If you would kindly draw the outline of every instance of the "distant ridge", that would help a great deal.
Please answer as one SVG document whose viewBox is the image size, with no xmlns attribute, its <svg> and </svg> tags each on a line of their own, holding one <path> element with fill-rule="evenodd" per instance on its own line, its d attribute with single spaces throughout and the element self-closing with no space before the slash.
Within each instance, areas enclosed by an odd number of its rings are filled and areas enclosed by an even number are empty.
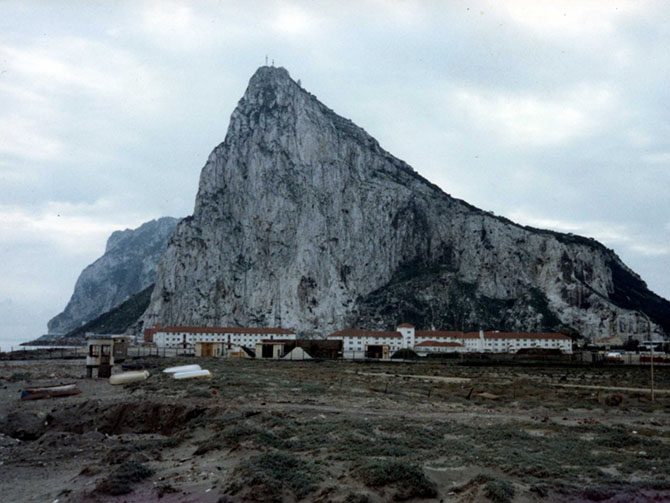
<svg viewBox="0 0 670 503">
<path fill-rule="evenodd" d="M 64 335 L 46 335 L 23 345 L 31 345 L 74 344 L 83 344 L 87 333 L 118 334 L 123 334 L 133 330 L 134 326 L 147 308 L 154 285 L 152 284 L 114 308 Z"/>
<path fill-rule="evenodd" d="M 72 295 L 64 311 L 50 320 L 48 324 L 49 334 L 66 334 L 114 308 L 149 285 L 154 283 L 157 264 L 164 251 L 178 221 L 171 217 L 165 217 L 147 222 L 135 229 L 128 229 L 112 233 L 107 242 L 105 253 L 82 272 L 77 281 Z"/>
</svg>

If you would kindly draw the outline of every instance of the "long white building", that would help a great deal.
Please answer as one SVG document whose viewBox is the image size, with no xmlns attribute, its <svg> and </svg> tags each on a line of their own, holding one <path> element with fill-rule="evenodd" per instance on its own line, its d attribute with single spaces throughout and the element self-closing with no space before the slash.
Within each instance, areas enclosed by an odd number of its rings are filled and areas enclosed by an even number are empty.
<svg viewBox="0 0 670 503">
<path fill-rule="evenodd" d="M 344 329 L 331 334 L 326 338 L 329 340 L 342 340 L 343 357 L 348 358 L 364 358 L 366 352 L 370 351 L 372 347 L 379 346 L 388 346 L 390 352 L 392 353 L 405 347 L 404 344 L 403 335 L 398 331 L 373 331 L 354 329 Z"/>
<path fill-rule="evenodd" d="M 403 323 L 397 327 L 396 331 L 376 331 L 352 329 L 339 330 L 327 337 L 332 340 L 342 340 L 344 358 L 363 358 L 370 353 L 381 354 L 379 346 L 388 346 L 390 355 L 401 349 L 411 349 L 420 354 L 445 352 L 498 353 L 514 353 L 521 349 L 529 348 L 558 349 L 564 353 L 572 353 L 572 341 L 569 336 L 559 333 L 534 333 L 489 331 L 469 332 L 431 330 L 427 331 L 417 330 L 410 324 Z"/>
<path fill-rule="evenodd" d="M 267 339 L 296 339 L 296 334 L 292 331 L 287 329 L 275 327 L 208 327 L 186 326 L 155 326 L 144 331 L 144 342 L 154 343 L 157 347 L 176 348 L 194 348 L 196 342 L 219 342 L 228 344 L 232 346 L 241 346 L 249 348 L 255 348 L 256 344 Z"/>
</svg>

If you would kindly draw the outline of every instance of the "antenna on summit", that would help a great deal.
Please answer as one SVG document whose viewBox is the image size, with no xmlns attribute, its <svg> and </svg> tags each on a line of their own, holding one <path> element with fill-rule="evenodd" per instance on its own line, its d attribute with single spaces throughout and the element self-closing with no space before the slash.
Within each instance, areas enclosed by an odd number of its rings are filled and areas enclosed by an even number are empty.
<svg viewBox="0 0 670 503">
<path fill-rule="evenodd" d="M 268 66 L 268 56 L 266 53 L 265 58 L 265 66 Z"/>
</svg>

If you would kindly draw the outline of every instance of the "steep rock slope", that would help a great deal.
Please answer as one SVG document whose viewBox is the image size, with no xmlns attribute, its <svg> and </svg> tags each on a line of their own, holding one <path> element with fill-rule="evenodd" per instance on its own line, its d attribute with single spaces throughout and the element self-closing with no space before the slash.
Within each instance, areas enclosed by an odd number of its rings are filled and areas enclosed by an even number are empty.
<svg viewBox="0 0 670 503">
<path fill-rule="evenodd" d="M 51 319 L 48 323 L 49 334 L 65 334 L 79 327 L 102 314 L 117 306 L 130 297 L 146 288 L 154 282 L 157 264 L 165 250 L 169 239 L 174 230 L 178 220 L 169 216 L 143 223 L 139 228 L 113 232 L 107 242 L 105 253 L 82 272 L 77 281 L 72 296 L 63 312 Z"/>
<path fill-rule="evenodd" d="M 118 305 L 81 326 L 72 330 L 63 336 L 62 340 L 71 344 L 75 342 L 84 343 L 87 333 L 115 334 L 132 333 L 133 328 L 148 306 L 150 298 L 154 285 L 152 284 L 146 288 L 130 297 Z"/>
<path fill-rule="evenodd" d="M 381 148 L 365 131 L 333 112 L 294 82 L 284 68 L 262 67 L 252 76 L 247 90 L 232 115 L 225 141 L 214 149 L 202 171 L 194 214 L 180 222 L 158 270 L 156 285 L 143 323 L 225 325 L 280 325 L 319 334 L 356 323 L 362 327 L 389 327 L 402 320 L 413 322 L 422 328 L 514 328 L 526 330 L 568 328 L 592 338 L 618 333 L 640 336 L 648 329 L 642 310 L 654 320 L 653 331 L 670 330 L 670 304 L 646 289 L 646 285 L 611 251 L 591 239 L 522 227 L 449 196 Z"/>
</svg>

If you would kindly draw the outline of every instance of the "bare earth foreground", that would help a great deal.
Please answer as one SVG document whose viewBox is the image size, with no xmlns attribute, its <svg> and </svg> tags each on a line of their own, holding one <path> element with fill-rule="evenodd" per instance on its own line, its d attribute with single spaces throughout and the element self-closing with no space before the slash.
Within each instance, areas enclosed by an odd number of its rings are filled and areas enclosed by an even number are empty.
<svg viewBox="0 0 670 503">
<path fill-rule="evenodd" d="M 649 387 L 649 368 L 624 367 L 592 368 L 459 366 L 455 363 L 397 363 L 293 362 L 209 360 L 196 361 L 214 373 L 211 380 L 175 381 L 160 373 L 165 366 L 197 362 L 192 358 L 138 360 L 153 373 L 145 383 L 114 387 L 105 380 L 85 380 L 82 360 L 0 361 L 0 499 L 4 502 L 127 501 L 205 502 L 234 501 L 320 501 L 373 502 L 394 500 L 463 501 L 670 501 L 670 394 L 660 392 L 652 404 L 647 393 L 634 390 Z M 20 402 L 19 391 L 26 386 L 77 382 L 83 393 L 72 397 Z M 657 388 L 670 390 L 670 367 L 656 368 Z M 601 385 L 601 389 L 557 385 Z M 634 388 L 626 391 L 607 389 L 612 386 Z"/>
</svg>

